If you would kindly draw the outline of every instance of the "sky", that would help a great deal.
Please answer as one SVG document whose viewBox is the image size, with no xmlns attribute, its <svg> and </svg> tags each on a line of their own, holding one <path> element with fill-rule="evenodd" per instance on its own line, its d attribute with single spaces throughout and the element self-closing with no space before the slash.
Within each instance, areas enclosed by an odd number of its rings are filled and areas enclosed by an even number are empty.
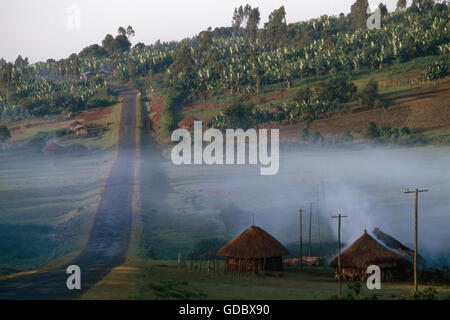
<svg viewBox="0 0 450 320">
<path fill-rule="evenodd" d="M 168 0 L 161 1 L 141 0 L 32 0 L 0 0 L 0 28 L 7 31 L 2 34 L 0 42 L 0 56 L 12 62 L 19 54 L 33 62 L 46 60 L 50 58 L 56 59 L 65 58 L 91 44 L 100 43 L 107 33 L 115 35 L 119 26 L 132 25 L 137 35 L 131 40 L 133 44 L 140 42 L 151 44 L 158 40 L 164 41 L 179 40 L 195 35 L 211 26 L 212 28 L 231 25 L 231 20 L 234 8 L 248 3 L 253 7 L 259 7 L 261 15 L 261 28 L 271 12 L 284 4 L 288 23 L 319 17 L 324 14 L 337 15 L 342 12 L 347 14 L 354 0 L 289 0 L 285 1 L 271 0 L 248 1 L 244 0 Z M 383 0 L 389 11 L 394 11 L 397 0 Z M 380 0 L 369 0 L 370 8 L 375 8 Z"/>
</svg>

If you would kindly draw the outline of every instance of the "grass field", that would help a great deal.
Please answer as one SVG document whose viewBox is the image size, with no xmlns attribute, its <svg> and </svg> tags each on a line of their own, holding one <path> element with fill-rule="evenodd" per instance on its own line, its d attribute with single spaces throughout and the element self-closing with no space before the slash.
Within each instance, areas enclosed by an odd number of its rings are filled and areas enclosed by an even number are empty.
<svg viewBox="0 0 450 320">
<path fill-rule="evenodd" d="M 86 300 L 95 299 L 162 299 L 166 300 L 177 299 L 195 300 L 199 299 L 268 300 L 286 300 L 317 299 L 324 300 L 334 298 L 338 293 L 338 285 L 333 276 L 333 270 L 327 267 L 317 268 L 310 267 L 300 271 L 295 268 L 288 268 L 280 277 L 268 276 L 235 275 L 209 272 L 189 272 L 189 261 L 186 270 L 180 270 L 175 261 L 161 261 L 155 260 L 144 262 L 135 261 L 116 268 L 92 289 L 81 297 Z M 343 297 L 352 294 L 355 299 L 372 299 L 393 300 L 408 296 L 412 288 L 412 283 L 382 283 L 381 290 L 368 290 L 365 283 L 361 283 L 361 292 L 358 296 L 344 282 L 343 287 Z M 450 299 L 450 286 L 446 285 L 427 284 L 420 286 L 420 290 L 431 287 L 437 288 L 439 295 L 439 299 Z"/>
<path fill-rule="evenodd" d="M 110 130 L 105 131 L 103 135 L 94 137 L 70 139 L 57 142 L 68 150 L 73 145 L 84 145 L 89 152 L 81 154 L 66 153 L 55 155 L 45 155 L 37 148 L 33 148 L 26 145 L 14 145 L 7 150 L 0 153 L 0 229 L 0 274 L 6 275 L 30 269 L 52 266 L 68 260 L 76 255 L 83 247 L 88 237 L 93 218 L 96 212 L 102 189 L 115 157 L 115 146 L 118 135 L 118 123 L 120 115 L 121 104 L 111 107 L 98 121 L 111 123 Z M 53 131 L 67 125 L 55 119 L 49 119 L 40 124 L 37 120 L 32 127 L 12 132 L 13 141 L 24 143 L 38 132 Z"/>
</svg>

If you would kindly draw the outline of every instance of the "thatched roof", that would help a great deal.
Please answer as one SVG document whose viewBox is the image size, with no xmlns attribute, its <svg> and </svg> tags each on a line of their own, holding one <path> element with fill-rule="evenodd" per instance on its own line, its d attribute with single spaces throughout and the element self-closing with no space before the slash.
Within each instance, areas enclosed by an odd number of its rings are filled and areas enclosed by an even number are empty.
<svg viewBox="0 0 450 320">
<path fill-rule="evenodd" d="M 236 257 L 243 258 L 261 258 L 278 257 L 288 255 L 289 251 L 277 240 L 265 231 L 260 228 L 252 225 L 223 247 L 217 252 L 218 256 Z"/>
<path fill-rule="evenodd" d="M 365 231 L 363 235 L 359 238 L 341 254 L 341 267 L 346 268 L 361 268 L 365 269 L 370 265 L 377 265 L 381 268 L 388 268 L 397 267 L 402 268 L 411 266 L 410 262 L 400 255 L 386 248 L 372 237 Z M 337 268 L 337 257 L 332 260 L 330 265 Z"/>
<path fill-rule="evenodd" d="M 189 115 L 178 123 L 178 126 L 181 127 L 188 127 L 193 126 L 195 121 L 200 121 L 194 117 L 190 115 Z"/>
<path fill-rule="evenodd" d="M 377 240 L 386 246 L 394 250 L 401 255 L 405 257 L 410 261 L 413 259 L 414 255 L 414 251 L 404 245 L 399 241 L 393 237 L 385 233 L 378 228 L 377 227 L 373 230 L 373 234 L 376 236 Z M 424 266 L 426 265 L 426 262 L 424 258 L 418 254 L 418 263 Z"/>
<path fill-rule="evenodd" d="M 84 125 L 80 124 L 82 125 L 78 125 L 72 129 L 75 131 L 82 130 L 86 129 L 87 131 L 87 129 Z"/>
<path fill-rule="evenodd" d="M 69 126 L 71 127 L 75 127 L 79 125 L 82 125 L 82 123 L 77 120 L 73 121 Z"/>
</svg>

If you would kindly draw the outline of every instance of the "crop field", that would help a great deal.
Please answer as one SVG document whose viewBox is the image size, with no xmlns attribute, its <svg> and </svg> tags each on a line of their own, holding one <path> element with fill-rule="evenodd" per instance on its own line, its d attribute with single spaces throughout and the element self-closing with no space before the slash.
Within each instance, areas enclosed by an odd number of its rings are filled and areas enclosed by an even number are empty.
<svg viewBox="0 0 450 320">
<path fill-rule="evenodd" d="M 57 142 L 68 150 L 75 144 L 80 144 L 92 150 L 82 154 L 69 152 L 55 155 L 45 155 L 37 148 L 22 146 L 13 147 L 0 153 L 0 221 L 1 234 L 0 271 L 5 275 L 16 272 L 58 264 L 74 256 L 84 245 L 87 239 L 103 186 L 111 168 L 115 155 L 115 142 L 117 138 L 117 128 L 121 106 L 117 105 L 110 108 L 99 121 L 110 121 L 112 127 L 101 136 L 79 139 L 73 139 Z M 16 141 L 26 141 L 38 132 L 53 131 L 67 126 L 66 122 L 49 122 L 35 123 L 31 128 L 21 129 L 19 134 L 13 131 Z"/>
</svg>

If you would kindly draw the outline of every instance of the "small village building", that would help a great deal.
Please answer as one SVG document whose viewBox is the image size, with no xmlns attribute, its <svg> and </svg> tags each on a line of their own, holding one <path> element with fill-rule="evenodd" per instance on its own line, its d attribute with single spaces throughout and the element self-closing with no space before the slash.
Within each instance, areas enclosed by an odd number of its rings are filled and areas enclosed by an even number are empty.
<svg viewBox="0 0 450 320">
<path fill-rule="evenodd" d="M 380 267 L 381 273 L 381 277 L 383 281 L 405 280 L 410 276 L 412 268 L 412 264 L 402 256 L 384 246 L 367 233 L 365 230 L 364 234 L 345 250 L 341 255 L 341 272 L 343 281 L 364 281 L 368 279 L 367 268 L 371 265 L 376 265 Z M 336 271 L 336 278 L 338 275 L 338 257 L 335 257 L 330 264 Z"/>
<path fill-rule="evenodd" d="M 185 129 L 187 130 L 191 130 L 194 126 L 194 122 L 199 120 L 194 117 L 190 115 L 189 115 L 178 123 L 179 128 Z"/>
<path fill-rule="evenodd" d="M 80 75 L 80 80 L 82 80 L 86 81 L 91 78 L 95 76 L 96 74 L 96 73 L 89 71 L 85 72 Z"/>
<path fill-rule="evenodd" d="M 283 263 L 282 256 L 289 255 L 289 251 L 277 240 L 265 231 L 257 226 L 251 226 L 244 231 L 219 250 L 217 252 L 217 256 L 221 256 L 225 257 L 225 272 L 253 272 L 257 270 L 259 272 L 278 272 L 283 270 Z"/>
<path fill-rule="evenodd" d="M 83 125 L 78 125 L 78 126 L 74 128 L 74 130 L 76 134 L 76 136 L 84 136 L 88 135 L 88 129 Z"/>
<path fill-rule="evenodd" d="M 83 125 L 82 123 L 76 120 L 77 121 L 72 122 L 69 126 L 69 128 L 71 131 L 75 131 L 75 128 L 81 125 Z"/>
</svg>

